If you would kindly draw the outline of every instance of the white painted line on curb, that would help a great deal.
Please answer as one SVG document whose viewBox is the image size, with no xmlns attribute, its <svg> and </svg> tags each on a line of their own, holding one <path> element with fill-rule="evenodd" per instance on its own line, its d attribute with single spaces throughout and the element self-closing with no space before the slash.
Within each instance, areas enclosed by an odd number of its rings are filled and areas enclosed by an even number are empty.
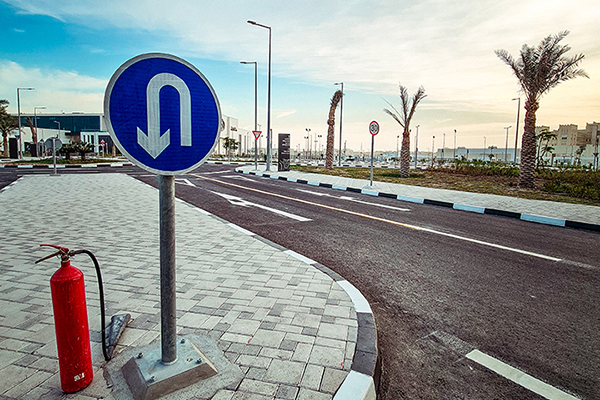
<svg viewBox="0 0 600 400">
<path fill-rule="evenodd" d="M 535 378 L 511 366 L 488 355 L 478 350 L 474 350 L 466 355 L 467 358 L 485 367 L 531 391 L 550 400 L 579 400 L 578 398 L 560 390 Z"/>
<path fill-rule="evenodd" d="M 373 314 L 370 306 L 369 303 L 359 290 L 355 287 L 349 282 L 345 280 L 339 281 L 336 283 L 349 295 L 353 302 L 356 312 L 369 313 Z"/>
<path fill-rule="evenodd" d="M 557 226 L 564 227 L 566 222 L 564 219 L 559 219 L 555 218 L 536 215 L 530 214 L 521 214 L 520 219 L 526 221 L 539 223 L 544 224 Z"/>
<path fill-rule="evenodd" d="M 333 400 L 346 400 L 350 399 L 365 400 L 376 400 L 376 394 L 373 379 L 371 376 L 352 370 L 347 376 L 333 398 Z"/>
<path fill-rule="evenodd" d="M 343 186 L 332 185 L 332 189 L 342 190 L 346 191 L 347 189 L 347 187 Z"/>
<path fill-rule="evenodd" d="M 309 182 L 311 181 L 307 182 L 308 185 L 314 186 L 318 186 L 321 185 L 317 182 Z"/>
<path fill-rule="evenodd" d="M 454 209 L 459 210 L 483 214 L 485 213 L 485 209 L 484 207 L 474 206 L 459 204 L 454 204 L 453 207 Z"/>
<path fill-rule="evenodd" d="M 302 255 L 291 250 L 287 250 L 283 252 L 307 264 L 311 265 L 316 263 L 317 262 L 313 260 Z"/>
</svg>

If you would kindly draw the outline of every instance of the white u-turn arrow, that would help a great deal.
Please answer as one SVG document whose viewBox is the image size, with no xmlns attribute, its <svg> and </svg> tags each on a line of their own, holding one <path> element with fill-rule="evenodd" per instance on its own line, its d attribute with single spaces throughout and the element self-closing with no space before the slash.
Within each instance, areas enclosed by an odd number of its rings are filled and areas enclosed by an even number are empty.
<svg viewBox="0 0 600 400">
<path fill-rule="evenodd" d="M 151 156 L 155 159 L 170 145 L 170 129 L 167 129 L 161 137 L 160 130 L 160 90 L 165 86 L 171 86 L 178 91 L 180 99 L 180 138 L 181 146 L 192 146 L 191 123 L 191 100 L 189 88 L 183 80 L 174 74 L 168 73 L 159 73 L 151 78 L 147 86 L 146 94 L 147 108 L 147 121 L 148 135 L 137 126 L 137 140 L 139 145 Z"/>
</svg>

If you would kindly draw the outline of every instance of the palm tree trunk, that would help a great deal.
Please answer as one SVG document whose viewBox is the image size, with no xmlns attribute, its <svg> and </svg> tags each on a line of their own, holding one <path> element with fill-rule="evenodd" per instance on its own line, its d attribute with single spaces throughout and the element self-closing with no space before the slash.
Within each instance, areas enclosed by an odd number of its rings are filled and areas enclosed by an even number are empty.
<svg viewBox="0 0 600 400">
<path fill-rule="evenodd" d="M 9 156 L 8 145 L 8 137 L 7 133 L 3 132 L 2 134 L 3 138 L 3 157 L 7 157 Z"/>
<path fill-rule="evenodd" d="M 522 144 L 520 169 L 519 186 L 529 188 L 534 188 L 534 177 L 536 153 L 535 126 L 536 120 L 536 112 L 539 107 L 538 102 L 527 99 L 525 106 L 526 111 Z"/>
<path fill-rule="evenodd" d="M 410 156 L 410 136 L 409 131 L 405 128 L 403 133 L 403 137 L 401 149 L 400 160 L 400 175 L 402 178 L 406 178 L 409 176 Z"/>
<path fill-rule="evenodd" d="M 327 122 L 328 124 L 327 145 L 326 154 L 326 162 L 325 166 L 327 170 L 333 169 L 334 138 L 335 114 L 336 108 L 342 97 L 342 92 L 339 90 L 334 93 L 331 102 L 330 109 Z"/>
<path fill-rule="evenodd" d="M 334 141 L 334 127 L 335 123 L 334 119 L 335 109 L 332 104 L 332 106 L 330 111 L 330 115 L 328 121 L 327 147 L 326 152 L 326 158 L 325 169 L 329 170 L 333 169 L 333 163 Z"/>
</svg>

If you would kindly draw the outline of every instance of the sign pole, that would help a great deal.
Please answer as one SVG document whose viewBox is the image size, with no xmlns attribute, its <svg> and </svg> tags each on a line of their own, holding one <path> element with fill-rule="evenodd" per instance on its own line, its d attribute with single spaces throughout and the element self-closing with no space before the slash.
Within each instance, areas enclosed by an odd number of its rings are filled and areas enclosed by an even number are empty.
<svg viewBox="0 0 600 400">
<path fill-rule="evenodd" d="M 177 359 L 176 336 L 176 268 L 175 245 L 175 189 L 174 176 L 158 175 L 159 187 L 159 205 L 160 227 L 160 266 L 161 300 L 161 338 L 162 362 L 168 364 L 175 362 Z"/>
<path fill-rule="evenodd" d="M 56 138 L 54 137 L 52 138 L 53 156 L 53 163 L 54 175 L 57 175 L 56 162 Z"/>
<path fill-rule="evenodd" d="M 258 138 L 255 137 L 255 172 L 257 169 L 257 144 Z"/>
<path fill-rule="evenodd" d="M 373 164 L 374 146 L 374 141 L 375 135 L 372 135 L 371 152 L 371 156 L 370 175 L 370 186 L 373 186 Z"/>
<path fill-rule="evenodd" d="M 373 166 L 374 144 L 374 139 L 375 135 L 377 135 L 379 131 L 379 125 L 376 121 L 372 121 L 369 125 L 369 131 L 372 136 L 371 151 L 371 156 L 370 177 L 370 186 L 373 186 Z"/>
</svg>

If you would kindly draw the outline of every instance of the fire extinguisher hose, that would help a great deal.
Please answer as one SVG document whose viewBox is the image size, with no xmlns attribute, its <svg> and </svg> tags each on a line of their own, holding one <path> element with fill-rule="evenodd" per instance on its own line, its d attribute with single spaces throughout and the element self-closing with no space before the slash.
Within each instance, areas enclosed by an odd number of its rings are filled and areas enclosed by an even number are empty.
<svg viewBox="0 0 600 400">
<path fill-rule="evenodd" d="M 82 249 L 83 250 L 78 250 L 72 251 L 72 255 L 79 254 L 87 254 L 92 260 L 94 264 L 96 270 L 98 283 L 99 287 L 100 307 L 101 315 L 101 331 L 102 349 L 105 361 L 109 361 L 111 358 L 107 352 L 106 343 L 105 320 L 105 310 L 104 297 L 103 286 L 100 268 L 99 264 L 95 256 L 90 251 Z"/>
</svg>

